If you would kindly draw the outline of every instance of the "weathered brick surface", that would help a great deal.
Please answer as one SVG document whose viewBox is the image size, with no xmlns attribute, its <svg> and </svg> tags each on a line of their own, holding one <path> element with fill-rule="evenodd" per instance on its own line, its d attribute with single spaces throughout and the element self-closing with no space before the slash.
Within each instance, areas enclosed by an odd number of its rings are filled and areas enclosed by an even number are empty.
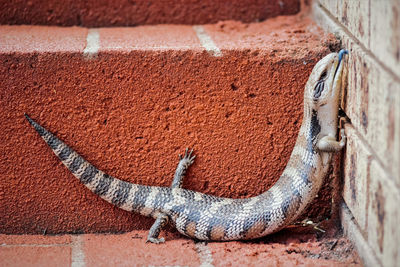
<svg viewBox="0 0 400 267">
<path fill-rule="evenodd" d="M 108 204 L 91 193 L 70 174 L 24 119 L 24 111 L 56 134 L 96 166 L 110 174 L 127 181 L 143 184 L 169 186 L 180 154 L 187 147 L 194 147 L 197 157 L 184 184 L 185 188 L 226 197 L 247 197 L 256 195 L 268 189 L 279 177 L 289 157 L 301 122 L 304 85 L 315 62 L 330 51 L 336 42 L 321 32 L 315 24 L 301 16 L 278 18 L 255 25 L 245 25 L 232 22 L 199 28 L 188 26 L 144 26 L 132 28 L 96 29 L 14 26 L 0 26 L 0 58 L 3 63 L 0 67 L 0 101 L 3 109 L 0 128 L 4 138 L 0 142 L 0 148 L 4 153 L 0 154 L 1 190 L 1 209 L 0 223 L 2 232 L 19 233 L 113 232 L 148 228 L 152 220 L 125 212 Z M 318 195 L 322 200 L 308 210 L 308 216 L 329 216 L 330 205 L 329 188 Z M 231 40 L 241 40 L 241 46 L 231 46 Z M 280 43 L 273 42 L 278 35 Z M 218 47 L 219 54 L 213 52 Z"/>
<path fill-rule="evenodd" d="M 71 248 L 63 246 L 59 247 L 55 246 L 46 247 L 34 246 L 20 246 L 18 247 L 0 247 L 0 265 L 3 267 L 13 267 L 36 266 L 54 266 L 67 267 L 71 266 Z"/>
<path fill-rule="evenodd" d="M 71 236 L 67 235 L 54 236 L 38 235 L 10 235 L 0 234 L 0 244 L 5 245 L 33 245 L 31 244 L 38 245 L 47 245 L 51 244 L 55 245 L 70 244 L 71 242 Z"/>
<path fill-rule="evenodd" d="M 400 2 L 395 0 L 382 1 L 368 0 L 357 0 L 353 1 L 345 0 L 338 1 L 320 0 L 319 3 L 347 30 L 365 47 L 370 50 L 375 57 L 383 63 L 398 76 L 400 76 L 400 35 L 399 31 L 400 25 Z"/>
<path fill-rule="evenodd" d="M 147 231 L 141 231 L 139 232 L 122 234 L 120 235 L 84 235 L 82 239 L 82 252 L 84 255 L 86 266 L 90 267 L 101 266 L 187 266 L 200 266 L 200 260 L 197 254 L 194 241 L 183 237 L 177 238 L 176 236 L 171 239 L 167 238 L 165 244 L 158 244 L 146 243 Z"/>
<path fill-rule="evenodd" d="M 380 260 L 383 266 L 399 266 L 400 260 L 399 242 L 400 238 L 400 232 L 399 228 L 400 216 L 399 206 L 400 200 L 400 190 L 393 182 L 390 176 L 387 174 L 377 160 L 371 161 L 368 179 L 369 192 L 368 190 L 368 225 L 367 236 L 368 242 L 375 252 Z"/>
<path fill-rule="evenodd" d="M 371 27 L 370 32 L 370 44 L 371 50 L 376 57 L 387 66 L 400 78 L 400 1 L 393 0 L 387 1 L 378 1 L 370 0 L 370 23 Z"/>
<path fill-rule="evenodd" d="M 344 164 L 343 168 L 344 170 L 343 177 L 344 181 L 343 190 L 343 196 L 344 200 L 354 216 L 360 228 L 365 232 L 367 223 L 366 222 L 366 215 L 365 211 L 367 207 L 368 194 L 367 181 L 367 174 L 369 170 L 369 166 L 371 159 L 371 155 L 365 145 L 361 140 L 355 129 L 348 123 L 345 128 L 348 141 L 346 147 L 346 152 L 344 158 Z"/>
<path fill-rule="evenodd" d="M 87 29 L 76 27 L 69 27 L 59 28 L 55 31 L 53 27 L 38 27 L 25 25 L 23 26 L 0 26 L 0 48 L 1 54 L 28 53 L 60 53 L 64 52 L 75 53 L 79 53 L 85 48 L 86 44 Z M 18 65 L 14 65 L 10 71 L 17 69 Z M 7 64 L 7 61 L 3 61 L 3 64 Z M 36 66 L 32 65 L 32 69 Z"/>
<path fill-rule="evenodd" d="M 261 21 L 274 16 L 296 14 L 300 9 L 300 0 L 252 0 L 248 1 L 236 0 L 211 1 L 199 0 L 185 0 L 173 1 L 157 0 L 153 1 L 99 0 L 78 1 L 70 0 L 63 1 L 49 0 L 1 0 L 0 24 L 25 24 L 70 26 L 74 25 L 90 27 L 131 26 L 150 24 L 198 24 L 213 23 L 223 20 L 237 20 L 245 22 Z"/>
<path fill-rule="evenodd" d="M 350 243 L 347 243 L 347 249 L 342 249 L 346 241 L 343 239 L 337 238 L 333 240 L 325 239 L 320 242 L 316 241 L 310 234 L 307 242 L 299 242 L 296 238 L 289 238 L 280 242 L 238 242 L 234 241 L 230 242 L 215 243 L 209 243 L 207 248 L 212 252 L 213 266 L 264 266 L 268 267 L 281 266 L 312 266 L 341 267 L 354 267 L 362 265 L 351 251 L 352 251 Z M 326 251 L 335 242 L 338 246 L 330 250 L 330 253 Z M 290 233 L 293 237 L 297 234 Z"/>
<path fill-rule="evenodd" d="M 362 49 L 349 39 L 344 41 L 344 46 L 349 48 L 351 52 L 348 68 L 348 78 L 345 101 L 344 110 L 351 120 L 353 125 L 371 147 L 378 157 L 397 180 L 398 185 L 400 185 L 400 179 L 399 175 L 393 175 L 400 172 L 400 114 L 399 110 L 400 102 L 400 83 L 380 66 L 366 53 Z"/>
<path fill-rule="evenodd" d="M 343 108 L 352 123 L 345 126 L 349 139 L 345 156 L 343 197 L 352 214 L 355 224 L 345 220 L 351 220 L 350 216 L 343 216 L 345 231 L 352 236 L 367 266 L 375 266 L 375 258 L 384 266 L 398 266 L 399 258 L 399 240 L 400 231 L 398 227 L 399 219 L 398 205 L 400 196 L 400 107 L 399 28 L 399 1 L 327 1 L 321 0 L 322 8 L 317 4 L 314 5 L 315 18 L 327 29 L 342 39 L 342 45 L 350 51 L 347 67 L 347 77 L 345 85 Z M 360 234 L 349 233 L 349 226 L 354 232 L 359 230 Z M 373 256 L 365 254 L 373 252 Z"/>
<path fill-rule="evenodd" d="M 347 29 L 359 40 L 367 47 L 369 47 L 370 37 L 370 25 L 369 21 L 370 19 L 369 15 L 370 7 L 369 0 L 363 1 L 365 0 L 342 0 L 338 1 L 324 0 L 320 0 L 319 3 L 330 12 L 331 15 L 333 16 Z"/>
<path fill-rule="evenodd" d="M 360 229 L 353 215 L 344 202 L 343 201 L 341 206 L 340 204 L 340 214 L 343 231 L 344 235 L 353 243 L 355 249 L 360 257 L 362 261 L 365 266 L 372 266 L 370 267 L 380 266 L 381 264 L 376 255 L 376 254 L 369 244 L 365 240 L 365 233 L 361 233 Z"/>
<path fill-rule="evenodd" d="M 367 146 L 362 139 L 351 125 L 347 123 L 346 132 L 349 140 L 346 151 L 344 163 L 344 184 L 343 197 L 364 237 L 377 256 L 381 263 L 385 266 L 395 266 L 398 261 L 398 243 L 400 232 L 398 229 L 399 216 L 398 205 L 400 202 L 400 191 L 393 179 L 382 167 L 374 157 L 371 150 Z"/>
<path fill-rule="evenodd" d="M 372 148 L 380 160 L 393 176 L 399 186 L 400 186 L 400 86 L 399 77 L 388 71 L 387 66 L 383 65 L 376 61 L 375 57 L 371 56 L 371 51 L 366 50 L 355 40 L 349 36 L 341 28 L 329 26 L 325 21 L 326 26 L 342 39 L 342 46 L 350 50 L 350 54 L 348 60 L 348 77 L 346 81 L 344 104 L 343 108 L 351 120 L 352 124 Z M 325 19 L 329 20 L 328 16 Z"/>
</svg>

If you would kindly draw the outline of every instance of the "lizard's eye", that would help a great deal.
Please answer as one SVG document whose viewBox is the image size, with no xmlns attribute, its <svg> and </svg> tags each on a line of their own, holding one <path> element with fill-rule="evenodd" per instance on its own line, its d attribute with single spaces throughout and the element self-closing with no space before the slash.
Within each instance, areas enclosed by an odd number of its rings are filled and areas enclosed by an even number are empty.
<svg viewBox="0 0 400 267">
<path fill-rule="evenodd" d="M 313 94 L 314 100 L 316 100 L 321 96 L 322 92 L 324 89 L 324 85 L 325 79 L 327 75 L 327 71 L 325 69 L 320 76 L 319 81 L 318 80 L 317 84 L 314 89 L 314 96 Z"/>
<path fill-rule="evenodd" d="M 319 79 L 319 81 L 320 81 L 326 78 L 327 74 L 327 72 L 328 71 L 324 70 L 321 75 Z"/>
</svg>

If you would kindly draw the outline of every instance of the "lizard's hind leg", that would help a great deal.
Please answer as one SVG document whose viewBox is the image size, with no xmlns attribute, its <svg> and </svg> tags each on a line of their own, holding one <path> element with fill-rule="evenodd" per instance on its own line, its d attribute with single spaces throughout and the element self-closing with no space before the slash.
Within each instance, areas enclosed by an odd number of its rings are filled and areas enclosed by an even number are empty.
<svg viewBox="0 0 400 267">
<path fill-rule="evenodd" d="M 188 168 L 193 164 L 195 158 L 195 154 L 192 157 L 193 149 L 189 152 L 187 148 L 184 156 L 179 155 L 180 160 L 176 169 L 173 181 L 172 180 L 171 188 L 181 188 L 183 181 L 185 175 Z M 165 242 L 165 238 L 158 238 L 159 234 L 161 230 L 168 222 L 168 216 L 162 213 L 158 215 L 158 216 L 149 231 L 148 237 L 146 242 L 150 242 L 158 244 Z"/>
</svg>

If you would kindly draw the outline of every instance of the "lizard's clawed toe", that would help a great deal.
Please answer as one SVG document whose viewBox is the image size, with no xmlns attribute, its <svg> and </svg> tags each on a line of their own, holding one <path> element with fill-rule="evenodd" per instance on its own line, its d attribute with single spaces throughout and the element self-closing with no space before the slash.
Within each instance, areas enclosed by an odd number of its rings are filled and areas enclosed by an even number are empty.
<svg viewBox="0 0 400 267">
<path fill-rule="evenodd" d="M 148 240 L 147 238 L 146 243 L 149 242 L 154 243 L 152 244 L 157 244 L 164 243 L 165 241 L 165 239 L 163 237 L 159 238 L 152 237 L 148 237 Z"/>
<path fill-rule="evenodd" d="M 179 159 L 182 160 L 186 160 L 189 165 L 193 164 L 196 157 L 193 153 L 194 150 L 192 148 L 189 152 L 189 148 L 186 148 L 185 153 L 183 157 L 180 155 L 179 154 Z"/>
</svg>

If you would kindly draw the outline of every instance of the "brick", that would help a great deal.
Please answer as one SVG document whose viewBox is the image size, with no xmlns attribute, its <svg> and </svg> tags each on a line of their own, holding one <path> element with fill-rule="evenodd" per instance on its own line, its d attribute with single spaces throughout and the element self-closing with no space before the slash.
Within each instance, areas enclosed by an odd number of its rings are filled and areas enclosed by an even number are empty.
<svg viewBox="0 0 400 267">
<path fill-rule="evenodd" d="M 181 50 L 200 51 L 205 49 L 200 44 L 199 40 L 191 26 L 173 25 L 160 25 L 156 27 L 151 26 L 128 27 L 115 29 L 116 28 L 101 28 L 97 30 L 100 35 L 100 45 L 99 52 L 106 51 L 119 51 L 140 50 L 159 51 L 176 50 L 183 51 Z"/>
<path fill-rule="evenodd" d="M 366 47 L 369 48 L 370 38 L 370 26 L 369 19 L 370 21 L 369 13 L 370 15 L 369 4 L 369 0 L 366 1 L 362 0 L 343 0 L 343 3 L 338 3 L 338 17 L 340 22 Z"/>
<path fill-rule="evenodd" d="M 325 8 L 347 29 L 366 47 L 369 48 L 370 38 L 370 24 L 369 22 L 370 18 L 369 13 L 370 15 L 370 0 L 342 0 L 336 1 L 324 0 L 320 0 L 319 3 Z"/>
<path fill-rule="evenodd" d="M 345 128 L 347 137 L 346 151 L 345 153 L 343 170 L 344 168 L 343 178 L 344 182 L 343 191 L 343 198 L 349 208 L 354 216 L 361 230 L 365 233 L 366 227 L 367 191 L 367 174 L 368 174 L 371 155 L 368 149 L 363 143 L 354 128 L 350 124 L 346 124 Z"/>
<path fill-rule="evenodd" d="M 18 26 L 0 26 L 0 54 L 9 53 L 16 53 L 20 52 L 27 53 L 47 53 L 68 52 L 72 53 L 74 52 L 78 53 L 82 52 L 86 44 L 87 29 L 78 27 L 60 28 L 55 29 L 51 27 Z"/>
<path fill-rule="evenodd" d="M 53 132 L 96 166 L 111 175 L 130 182 L 151 185 L 169 186 L 177 163 L 177 156 L 187 147 L 194 147 L 197 157 L 184 183 L 184 188 L 225 197 L 250 197 L 264 192 L 279 178 L 293 148 L 301 121 L 304 85 L 314 64 L 338 44 L 331 35 L 325 35 L 314 23 L 301 17 L 295 18 L 282 17 L 248 26 L 229 21 L 214 27 L 215 32 L 204 26 L 199 36 L 212 38 L 217 47 L 222 47 L 221 56 L 215 56 L 200 41 L 196 28 L 189 26 L 145 26 L 132 29 L 90 29 L 83 43 L 81 39 L 75 44 L 57 51 L 52 48 L 60 41 L 45 39 L 43 44 L 36 38 L 42 50 L 35 52 L 30 47 L 30 28 L 4 26 L 9 34 L 15 30 L 20 38 L 8 42 L 16 50 L 2 48 L 0 55 L 0 103 L 3 109 L 0 127 L 4 137 L 0 142 L 0 173 L 5 179 L 0 179 L 1 206 L 0 223 L 2 233 L 42 233 L 46 230 L 48 234 L 71 232 L 117 232 L 148 228 L 153 220 L 123 211 L 103 201 L 80 184 L 52 153 L 25 120 L 22 113 L 26 113 Z M 313 208 L 315 214 L 328 216 L 330 204 L 329 189 Z M 44 36 L 60 36 L 75 28 L 39 27 L 33 27 Z M 242 42 L 245 50 L 231 45 L 230 33 L 234 39 L 247 36 Z M 279 37 L 280 43 L 274 43 L 275 34 Z"/>
<path fill-rule="evenodd" d="M 326 53 L 326 44 L 330 44 L 335 48 L 335 42 L 333 36 L 327 35 L 322 37 L 317 35 L 311 34 L 316 30 L 316 26 L 310 18 L 298 16 L 287 16 L 283 24 L 280 18 L 275 18 L 268 20 L 268 23 L 256 24 L 244 24 L 240 22 L 220 22 L 216 24 L 204 26 L 205 31 L 212 39 L 220 50 L 229 52 L 247 50 L 254 51 L 255 56 L 259 55 L 261 56 L 265 53 L 273 53 L 276 57 L 275 61 L 280 60 L 280 55 L 290 55 L 290 60 L 304 60 L 304 64 L 313 64 L 313 58 L 308 56 L 311 47 L 307 44 L 310 42 L 315 43 L 319 42 L 318 46 L 313 48 L 314 51 L 322 54 Z"/>
<path fill-rule="evenodd" d="M 131 26 L 150 24 L 198 24 L 213 23 L 223 20 L 238 20 L 246 22 L 254 22 L 281 15 L 297 14 L 300 10 L 300 0 L 257 0 L 243 1 L 239 0 L 221 1 L 203 1 L 193 0 L 171 1 L 128 1 L 118 0 L 114 1 L 100 0 L 79 1 L 69 0 L 64 1 L 20 0 L 7 1 L 1 0 L 2 11 L 0 17 L 0 24 L 25 24 L 71 26 L 76 25 L 90 27 Z"/>
<path fill-rule="evenodd" d="M 400 78 L 400 31 L 399 33 L 400 25 L 400 2 L 395 0 L 389 1 L 371 1 L 371 13 L 370 17 L 371 33 L 371 52 L 382 62 L 387 66 Z"/>
<path fill-rule="evenodd" d="M 374 160 L 371 162 L 369 180 L 369 190 L 368 195 L 369 199 L 368 206 L 368 243 L 373 248 L 384 267 L 385 266 L 397 266 L 400 261 L 400 253 L 399 249 L 400 245 L 400 229 L 399 231 L 400 214 L 398 206 L 400 202 L 400 190 L 393 182 L 378 162 Z"/>
<path fill-rule="evenodd" d="M 70 262 L 71 256 L 71 247 L 38 247 L 34 246 L 20 247 L 8 247 L 0 246 L 0 255 L 1 263 L 0 263 L 2 267 L 9 267 L 40 266 L 67 266 L 71 266 Z"/>
<path fill-rule="evenodd" d="M 171 240 L 167 237 L 165 243 L 161 244 L 156 244 L 146 243 L 147 232 L 143 231 L 135 231 L 134 233 L 130 233 L 118 235 L 85 235 L 83 239 L 83 251 L 85 255 L 85 262 L 87 267 L 94 266 L 146 266 L 150 265 L 155 266 L 199 266 L 199 258 L 196 252 L 193 241 L 183 238 L 175 239 Z"/>
<path fill-rule="evenodd" d="M 39 245 L 56 245 L 54 244 L 60 245 L 64 244 L 65 245 L 71 243 L 71 237 L 68 235 L 57 236 L 35 235 L 0 235 L 0 244 L 5 245 L 18 245 L 22 244 Z"/>
</svg>

